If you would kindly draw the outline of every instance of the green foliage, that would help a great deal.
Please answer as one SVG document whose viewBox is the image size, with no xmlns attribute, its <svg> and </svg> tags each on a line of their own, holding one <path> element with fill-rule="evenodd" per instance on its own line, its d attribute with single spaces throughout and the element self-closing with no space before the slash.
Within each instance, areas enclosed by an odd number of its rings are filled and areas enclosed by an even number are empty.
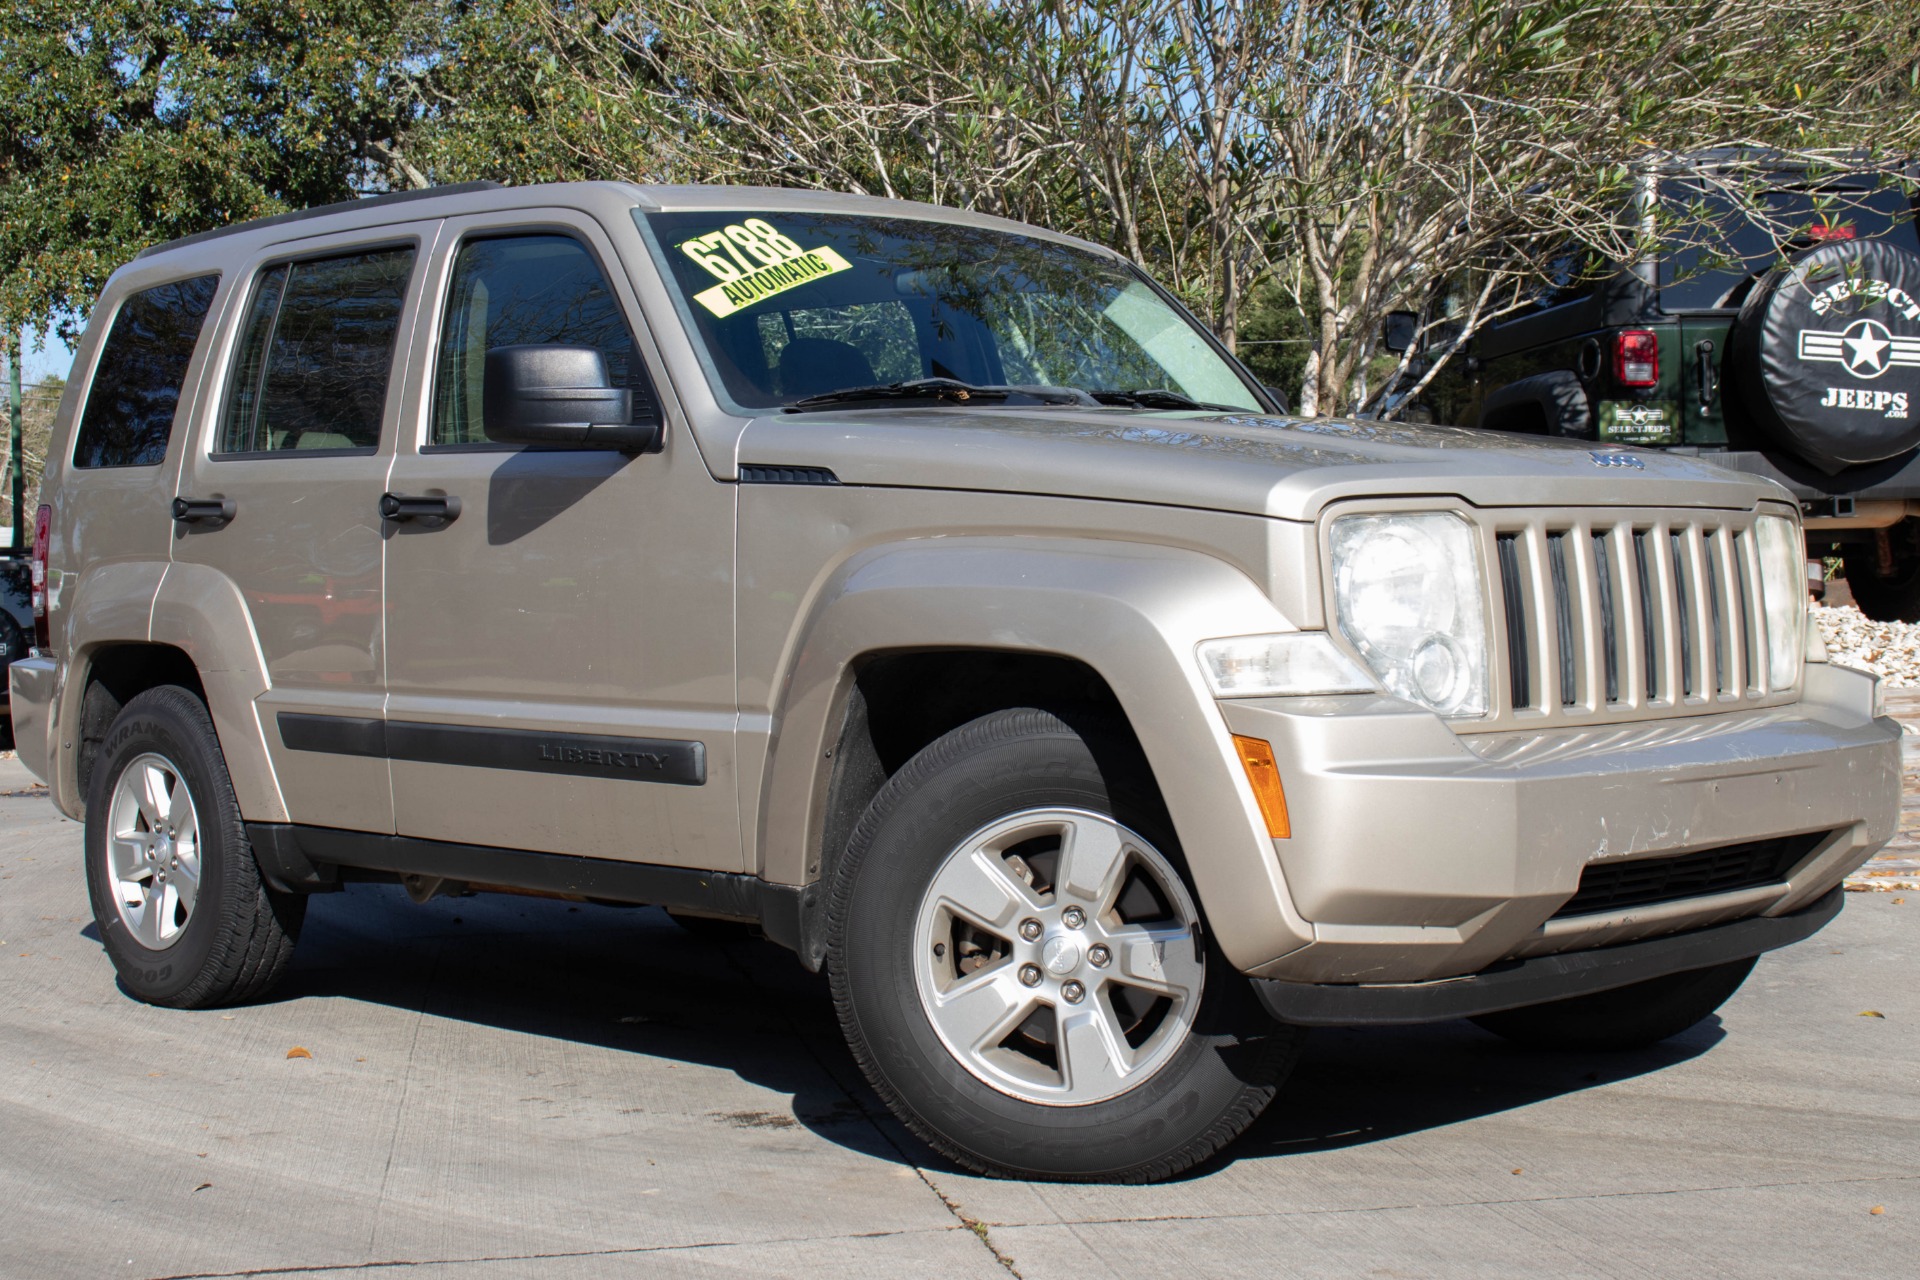
<svg viewBox="0 0 1920 1280">
<path fill-rule="evenodd" d="M 84 311 L 109 273 L 146 245 L 241 219 L 343 199 L 394 180 L 397 141 L 429 110 L 425 73 L 441 65 L 440 47 L 451 15 L 466 6 L 385 0 L 15 0 L 0 10 L 0 325 L 7 328 Z"/>
<path fill-rule="evenodd" d="M 1877 0 L 1645 0 L 915 0 L 159 0 L 0 0 L 0 327 L 82 313 L 109 272 L 148 244 L 232 221 L 384 189 L 483 178 L 518 183 L 590 178 L 773 184 L 901 197 L 1025 219 L 1110 246 L 1148 267 L 1291 396 L 1317 346 L 1312 398 L 1321 413 L 1349 409 L 1381 373 L 1372 340 L 1383 312 L 1421 299 L 1435 276 L 1500 249 L 1518 282 L 1575 233 L 1616 257 L 1648 249 L 1631 197 L 1648 157 L 1707 146 L 1766 146 L 1824 156 L 1871 146 L 1887 157 L 1920 152 L 1920 8 Z"/>
</svg>

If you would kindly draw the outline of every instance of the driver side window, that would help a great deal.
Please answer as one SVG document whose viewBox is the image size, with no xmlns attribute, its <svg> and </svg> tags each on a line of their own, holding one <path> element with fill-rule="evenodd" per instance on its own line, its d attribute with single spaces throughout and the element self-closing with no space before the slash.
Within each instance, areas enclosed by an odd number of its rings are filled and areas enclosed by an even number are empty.
<svg viewBox="0 0 1920 1280">
<path fill-rule="evenodd" d="M 498 347 L 552 344 L 592 347 L 602 353 L 612 386 L 630 389 L 635 424 L 657 420 L 657 405 L 620 307 L 596 259 L 579 241 L 561 234 L 531 234 L 474 240 L 461 247 L 453 269 L 441 332 L 434 389 L 430 446 L 487 444 L 483 414 L 483 377 L 487 352 Z"/>
</svg>

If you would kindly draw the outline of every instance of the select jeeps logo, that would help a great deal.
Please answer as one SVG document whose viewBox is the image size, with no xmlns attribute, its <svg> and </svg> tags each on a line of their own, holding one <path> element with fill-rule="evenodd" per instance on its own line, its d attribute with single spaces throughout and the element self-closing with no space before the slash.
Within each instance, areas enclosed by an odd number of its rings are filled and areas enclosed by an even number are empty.
<svg viewBox="0 0 1920 1280">
<path fill-rule="evenodd" d="M 1896 366 L 1920 367 L 1920 338 L 1892 334 L 1886 325 L 1872 318 L 1854 321 L 1844 331 L 1801 330 L 1799 336 L 1799 354 L 1802 361 L 1840 363 L 1854 376 L 1868 380 L 1875 379 Z"/>
</svg>

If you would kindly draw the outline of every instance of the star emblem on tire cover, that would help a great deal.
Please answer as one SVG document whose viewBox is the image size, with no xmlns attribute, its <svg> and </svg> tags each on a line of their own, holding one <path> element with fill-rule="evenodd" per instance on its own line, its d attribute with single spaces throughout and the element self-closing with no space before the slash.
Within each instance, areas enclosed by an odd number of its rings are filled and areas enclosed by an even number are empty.
<svg viewBox="0 0 1920 1280">
<path fill-rule="evenodd" d="M 1895 335 L 1881 321 L 1863 318 L 1855 321 L 1842 331 L 1802 330 L 1799 336 L 1799 356 L 1804 361 L 1839 363 L 1858 378 L 1871 380 L 1895 366 L 1920 367 L 1920 337 Z"/>
</svg>

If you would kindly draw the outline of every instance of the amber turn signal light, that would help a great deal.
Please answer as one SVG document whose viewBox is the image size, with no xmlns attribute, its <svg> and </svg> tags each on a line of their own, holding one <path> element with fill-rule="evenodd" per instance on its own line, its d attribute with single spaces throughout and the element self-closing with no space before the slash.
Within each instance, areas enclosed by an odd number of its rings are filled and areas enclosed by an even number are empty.
<svg viewBox="0 0 1920 1280">
<path fill-rule="evenodd" d="M 1290 822 L 1283 787 L 1270 744 L 1264 740 L 1234 734 L 1233 742 L 1266 824 L 1269 835 L 1274 838 L 1290 838 Z"/>
</svg>

